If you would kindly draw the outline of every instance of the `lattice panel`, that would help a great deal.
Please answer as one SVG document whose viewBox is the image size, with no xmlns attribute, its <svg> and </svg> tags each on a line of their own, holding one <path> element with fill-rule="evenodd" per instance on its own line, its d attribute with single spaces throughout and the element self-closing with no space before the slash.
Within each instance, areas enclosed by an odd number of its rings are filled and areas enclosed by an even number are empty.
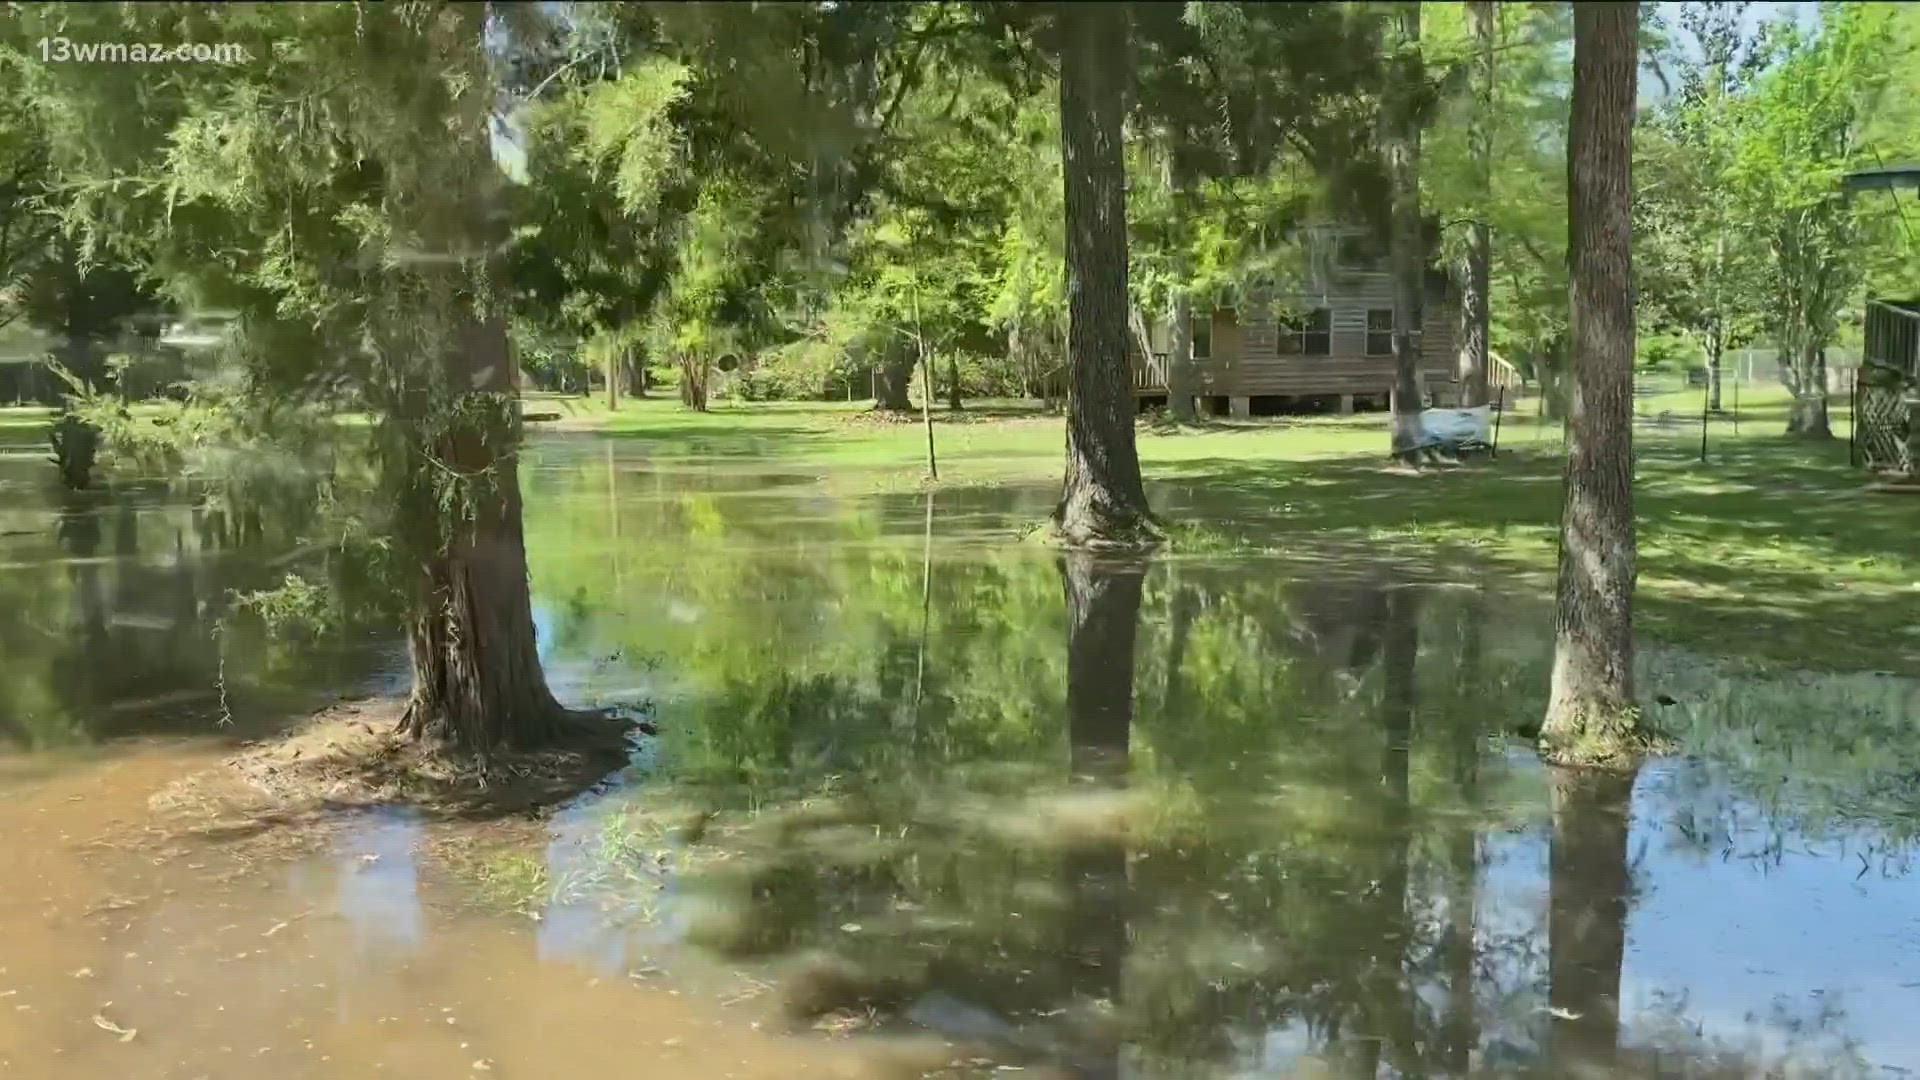
<svg viewBox="0 0 1920 1080">
<path fill-rule="evenodd" d="M 1886 387 L 1861 385 L 1856 404 L 1856 441 L 1865 464 L 1868 468 L 1908 472 L 1912 467 L 1908 437 L 1910 418 L 1908 406 L 1899 390 Z"/>
</svg>

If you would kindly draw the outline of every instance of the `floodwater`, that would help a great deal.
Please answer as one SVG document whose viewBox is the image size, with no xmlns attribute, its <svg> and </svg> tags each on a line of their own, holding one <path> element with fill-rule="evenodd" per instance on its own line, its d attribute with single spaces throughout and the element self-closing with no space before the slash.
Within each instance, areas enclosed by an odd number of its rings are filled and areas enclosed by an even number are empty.
<svg viewBox="0 0 1920 1080">
<path fill-rule="evenodd" d="M 266 641 L 226 597 L 278 580 L 286 553 L 196 527 L 194 511 L 158 487 L 66 506 L 32 481 L 37 462 L 0 456 L 0 739 L 0 1075 L 64 1077 L 1005 1076 L 1097 1077 L 1438 1076 L 1899 1076 L 1920 1071 L 1920 885 L 1911 862 L 1920 814 L 1920 684 L 1884 675 L 1748 670 L 1707 643 L 1645 650 L 1642 674 L 1657 717 L 1690 751 L 1618 777 L 1553 774 L 1502 733 L 1541 710 L 1550 623 L 1542 600 L 1464 568 L 1385 563 L 1275 534 L 1261 558 L 1161 557 L 1146 565 L 1072 558 L 1012 538 L 1050 505 L 1045 488 L 866 494 L 859 481 L 740 457 L 659 457 L 641 440 L 549 438 L 529 450 L 527 527 L 537 616 L 551 680 L 570 702 L 652 708 L 660 733 L 626 774 L 538 824 L 436 823 L 397 811 L 345 820 L 318 855 L 267 859 L 246 846 L 155 837 L 145 826 L 148 796 L 314 699 L 390 679 L 392 639 L 366 626 L 300 642 Z M 1225 522 L 1249 514 L 1195 486 L 1154 492 L 1168 511 Z M 440 854 L 470 833 L 490 855 L 463 865 Z"/>
</svg>

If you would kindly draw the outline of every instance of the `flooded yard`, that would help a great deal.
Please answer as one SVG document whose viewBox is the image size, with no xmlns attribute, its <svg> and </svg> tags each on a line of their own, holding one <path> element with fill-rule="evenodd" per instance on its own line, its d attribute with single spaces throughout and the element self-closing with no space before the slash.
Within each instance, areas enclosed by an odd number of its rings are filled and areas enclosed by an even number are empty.
<svg viewBox="0 0 1920 1080">
<path fill-rule="evenodd" d="M 65 506 L 34 483 L 38 461 L 0 460 L 0 645 L 0 875 L 0 1074 L 50 1077 L 1007 1076 L 1236 1078 L 1341 1075 L 1898 1076 L 1920 1071 L 1920 887 L 1910 865 L 1920 814 L 1920 684 L 1884 674 L 1752 666 L 1704 641 L 1642 647 L 1642 686 L 1683 751 L 1626 774 L 1555 774 L 1512 731 L 1543 710 L 1552 609 L 1494 572 L 1330 549 L 1302 531 L 1259 538 L 1260 555 L 1171 551 L 1147 563 L 1064 555 L 1015 537 L 1056 495 L 1044 486 L 859 494 L 859 483 L 732 457 L 654 457 L 646 440 L 555 436 L 528 449 L 527 540 L 543 662 L 564 700 L 645 712 L 656 727 L 624 774 L 542 819 L 439 820 L 397 810 L 344 815 L 288 849 L 166 833 L 149 798 L 325 699 L 392 686 L 401 646 L 378 627 L 346 626 L 304 643 L 269 640 L 227 597 L 278 580 L 287 553 L 224 540 L 178 497 L 155 487 Z M 1153 491 L 1164 513 L 1232 528 L 1237 509 L 1197 484 Z"/>
</svg>

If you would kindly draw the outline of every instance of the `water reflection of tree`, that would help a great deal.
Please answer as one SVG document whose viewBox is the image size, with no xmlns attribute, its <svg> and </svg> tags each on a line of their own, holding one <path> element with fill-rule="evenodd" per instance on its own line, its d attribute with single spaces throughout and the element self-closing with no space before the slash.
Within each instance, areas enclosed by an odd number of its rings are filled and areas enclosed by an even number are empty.
<svg viewBox="0 0 1920 1080">
<path fill-rule="evenodd" d="M 231 706 L 241 715 L 278 697 L 268 687 L 338 683 L 344 669 L 333 655 L 266 637 L 249 625 L 223 642 L 215 634 L 215 623 L 228 608 L 231 590 L 264 584 L 285 572 L 262 565 L 273 549 L 242 549 L 211 558 L 193 524 L 194 509 L 163 492 L 138 486 L 111 492 L 67 493 L 52 507 L 52 526 L 45 533 L 16 535 L 6 542 L 11 564 L 0 576 L 0 603 L 21 614 L 0 629 L 0 736 L 31 746 L 83 743 L 150 732 L 212 733 L 219 718 L 223 649 Z"/>
<path fill-rule="evenodd" d="M 1604 1076 L 1615 1064 L 1619 1035 L 1619 993 L 1627 917 L 1632 890 L 1627 854 L 1631 796 L 1637 771 L 1578 770 L 1556 769 L 1552 773 L 1553 829 L 1550 859 L 1550 1026 L 1549 1055 L 1556 1068 L 1569 1074 L 1588 1069 Z"/>
<path fill-rule="evenodd" d="M 1122 1044 L 1141 1075 L 1209 1075 L 1251 1068 L 1265 1045 L 1284 1045 L 1362 1074 L 1378 1064 L 1407 1075 L 1551 1071 L 1580 1044 L 1602 1054 L 1618 1031 L 1619 948 L 1629 894 L 1593 883 L 1627 880 L 1625 802 L 1554 792 L 1545 773 L 1488 751 L 1488 735 L 1539 707 L 1538 634 L 1475 590 L 1408 585 L 1376 567 L 1305 581 L 1274 568 L 1168 560 L 1116 586 L 1082 579 L 1030 551 L 937 552 L 928 600 L 920 500 L 848 500 L 831 516 L 775 528 L 780 502 L 746 495 L 687 496 L 629 570 L 629 598 L 607 597 L 588 611 L 595 647 L 648 643 L 665 656 L 677 703 L 663 704 L 663 776 L 628 813 L 690 809 L 712 824 L 691 853 L 687 892 L 735 913 L 728 944 L 750 953 L 828 951 L 872 976 L 855 1000 L 905 1012 L 930 992 L 956 997 L 1049 1045 L 1074 1047 L 1079 1068 L 1111 1067 Z M 1540 925 L 1480 922 L 1505 896 L 1484 893 L 1490 840 L 1508 831 L 1501 850 L 1548 851 Z M 1072 646 L 1107 639 L 1094 600 L 1131 593 L 1139 613 L 1133 648 Z M 684 623 L 646 616 L 648 595 L 700 612 Z M 567 585 L 563 558 L 535 569 L 538 588 Z M 908 731 L 896 722 L 919 673 L 921 705 Z M 1117 687 L 1130 688 L 1131 725 L 1098 722 L 1123 710 Z M 1561 1033 L 1550 1007 L 1587 1021 Z M 582 568 L 598 560 L 591 544 L 578 544 Z M 1614 1060 L 1637 1070 L 1632 1046 Z"/>
</svg>

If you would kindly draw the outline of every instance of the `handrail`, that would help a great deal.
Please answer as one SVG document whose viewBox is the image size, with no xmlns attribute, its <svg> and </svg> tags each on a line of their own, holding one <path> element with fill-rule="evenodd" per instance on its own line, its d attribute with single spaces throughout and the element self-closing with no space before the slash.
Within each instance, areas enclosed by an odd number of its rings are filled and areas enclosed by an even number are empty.
<svg viewBox="0 0 1920 1080">
<path fill-rule="evenodd" d="M 1524 386 L 1524 380 L 1517 368 L 1490 348 L 1488 354 L 1490 373 L 1489 384 L 1496 386 L 1503 386 L 1513 390 Z"/>
</svg>

